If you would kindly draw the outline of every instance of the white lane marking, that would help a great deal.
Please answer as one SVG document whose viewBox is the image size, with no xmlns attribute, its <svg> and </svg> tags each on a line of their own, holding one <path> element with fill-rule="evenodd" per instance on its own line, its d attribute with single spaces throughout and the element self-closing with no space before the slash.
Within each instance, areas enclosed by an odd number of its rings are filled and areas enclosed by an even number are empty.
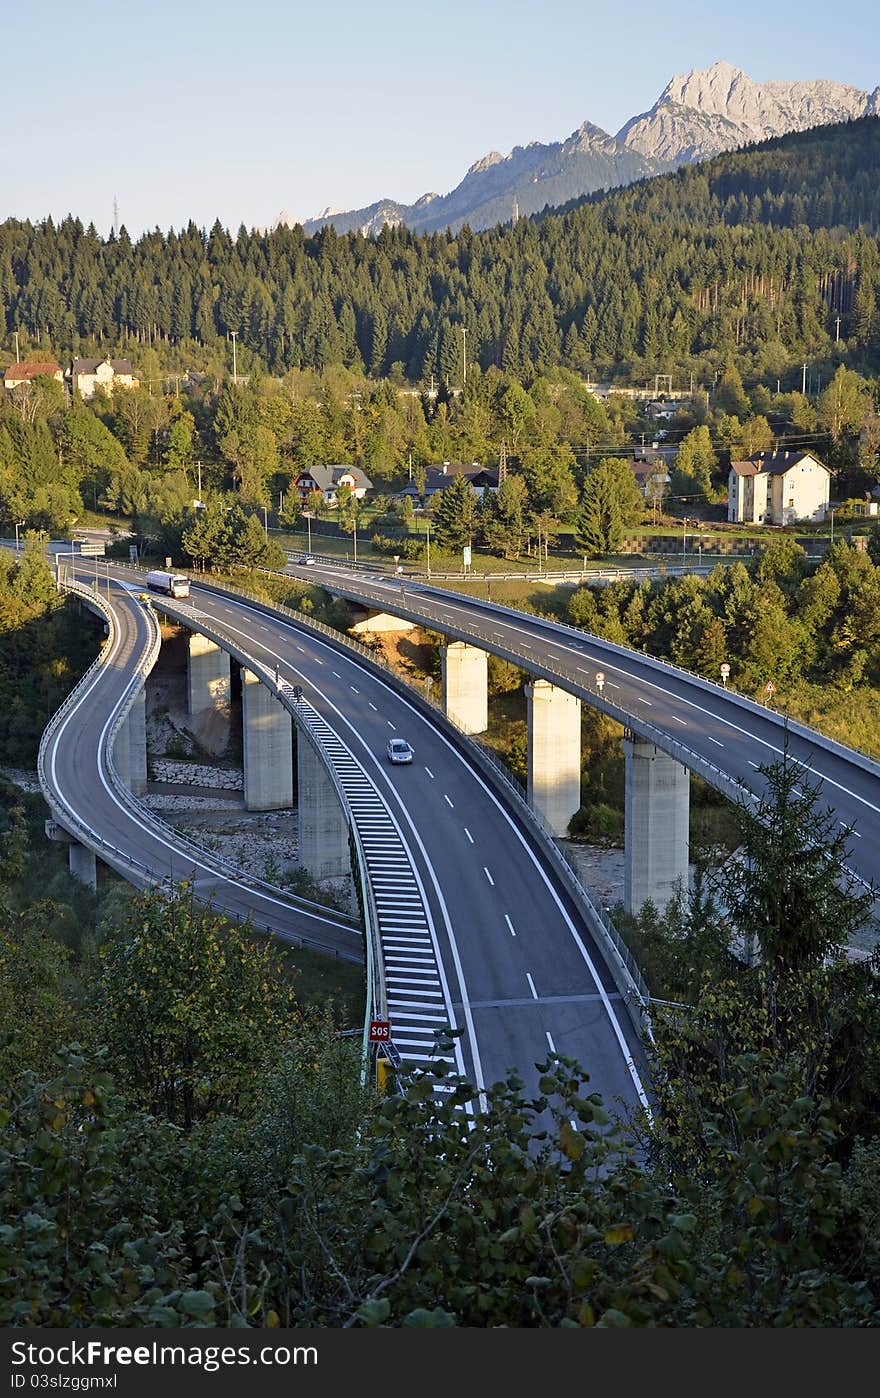
<svg viewBox="0 0 880 1398">
<path fill-rule="evenodd" d="M 725 717 L 714 712 L 693 700 L 679 696 L 679 702 L 716 721 L 722 722 L 734 732 L 768 749 L 780 757 L 784 750 L 771 742 L 747 731 Z M 880 813 L 880 806 L 811 766 L 810 770 L 824 781 L 875 812 Z M 610 658 L 605 658 L 603 662 L 606 669 L 611 669 L 626 676 L 628 680 L 644 685 L 656 691 L 666 693 L 663 684 L 632 673 L 613 663 Z M 498 624 L 518 634 L 523 623 L 500 620 Z M 459 604 L 452 604 L 455 611 L 463 612 L 472 618 L 472 609 Z M 635 651 L 632 658 L 637 663 L 641 657 Z M 530 618 L 524 616 L 523 620 L 530 622 Z M 620 688 L 608 682 L 610 687 Z"/>
<path fill-rule="evenodd" d="M 434 780 L 434 773 L 426 765 L 424 769 L 425 770 L 430 779 Z"/>
<path fill-rule="evenodd" d="M 556 1053 L 555 1045 L 552 1037 L 549 1031 L 545 1031 L 548 1042 L 549 1047 L 552 1053 Z"/>
<path fill-rule="evenodd" d="M 707 734 L 706 736 L 710 742 L 711 742 L 717 746 L 724 748 L 724 744 L 719 740 Z"/>
<path fill-rule="evenodd" d="M 620 690 L 620 685 L 610 681 L 605 681 L 608 687 L 616 690 Z"/>
<path fill-rule="evenodd" d="M 652 706 L 652 701 L 646 699 L 640 696 L 636 696 L 636 702 L 644 704 L 648 706 Z"/>
<path fill-rule="evenodd" d="M 488 868 L 484 865 L 484 872 L 488 881 L 491 886 L 495 887 L 495 882 Z"/>
<path fill-rule="evenodd" d="M 512 833 L 544 884 L 588 969 L 611 1025 L 624 1062 L 640 1101 L 650 1121 L 652 1115 L 649 1100 L 619 1021 L 591 957 L 550 878 L 533 849 L 499 799 L 449 739 L 436 732 L 441 743 L 484 792 Z M 442 916 L 461 992 L 461 1003 L 478 1086 L 484 1083 L 472 1012 L 460 955 L 449 912 L 437 875 L 420 834 L 399 792 L 384 771 L 378 758 L 367 748 L 367 755 L 381 774 L 400 810 L 422 855 Z M 385 689 L 390 696 L 408 709 L 415 720 L 425 721 L 413 704 L 360 662 L 353 660 L 374 683 Z M 366 749 L 366 742 L 347 718 L 325 695 L 327 705 Z M 448 1005 L 448 987 L 439 948 L 434 942 Z M 278 617 L 277 626 L 295 633 L 294 625 Z M 313 642 L 333 652 L 332 645 L 315 637 Z M 481 1091 L 479 1100 L 482 1111 L 487 1107 L 485 1092 Z M 431 923 L 432 936 L 437 936 Z M 238 605 L 247 610 L 243 601 Z"/>
<path fill-rule="evenodd" d="M 444 793 L 444 799 L 450 808 L 454 810 L 454 804 L 448 795 Z"/>
<path fill-rule="evenodd" d="M 209 863 L 199 859 L 170 842 L 147 820 L 142 820 L 124 804 L 104 775 L 103 752 L 107 734 L 125 698 L 124 690 L 101 731 L 97 747 L 99 779 L 111 801 L 142 833 L 170 852 L 172 872 L 174 858 L 185 863 L 187 869 L 204 871 L 217 887 L 225 885 L 317 922 L 328 922 L 326 918 L 291 905 L 266 893 L 254 894 L 254 890 L 222 873 Z M 75 806 L 67 799 L 57 778 L 56 757 L 61 736 L 73 716 L 93 693 L 94 685 L 90 685 L 64 718 L 53 736 L 50 766 L 53 788 L 75 822 L 85 824 L 77 813 Z M 116 635 L 111 651 L 104 663 L 105 667 L 112 660 L 121 643 L 122 632 L 117 622 L 114 628 Z M 100 847 L 104 843 L 98 833 L 86 825 Z M 102 667 L 95 675 L 96 679 L 107 672 Z"/>
<path fill-rule="evenodd" d="M 504 919 L 512 936 L 516 937 L 516 933 L 509 915 L 505 914 Z"/>
<path fill-rule="evenodd" d="M 749 759 L 747 764 L 756 770 L 758 770 L 760 765 Z"/>
<path fill-rule="evenodd" d="M 467 827 L 464 827 L 464 832 L 467 838 L 472 845 L 474 844 L 474 839 Z"/>
<path fill-rule="evenodd" d="M 539 997 L 530 973 L 526 973 L 526 977 L 533 997 L 536 1001 Z"/>
<path fill-rule="evenodd" d="M 392 720 L 386 720 L 387 725 L 395 731 L 396 731 L 396 727 L 395 726 L 391 721 Z"/>
<path fill-rule="evenodd" d="M 373 703 L 371 701 L 367 701 L 369 702 L 369 706 L 374 712 L 378 712 L 377 706 Z"/>
<path fill-rule="evenodd" d="M 369 747 L 364 737 L 338 706 L 319 690 L 323 701 L 364 750 L 365 758 L 372 764 L 407 825 L 422 857 L 442 919 L 459 986 L 459 995 L 476 1082 L 479 1090 L 478 1100 L 481 1111 L 487 1109 L 483 1071 L 467 986 L 451 916 L 435 869 L 420 833 L 400 793 L 390 778 L 384 764 Z M 413 874 L 428 919 L 442 991 L 409 991 L 411 995 L 441 998 L 448 1008 L 452 1002 L 446 970 L 440 951 L 438 938 L 421 873 L 413 860 Z M 423 718 L 412 704 L 354 657 L 351 662 L 393 698 L 398 699 L 415 718 Z M 477 777 L 478 782 L 516 833 L 524 847 L 529 849 L 513 822 L 489 788 Z M 388 815 L 405 849 L 409 848 L 399 821 L 386 804 Z M 455 1048 L 455 1060 L 460 1074 L 465 1074 L 461 1045 L 457 1040 Z M 275 619 L 279 628 L 295 633 L 294 625 L 279 617 Z M 449 740 L 442 738 L 443 743 L 465 767 L 463 759 Z M 333 645 L 316 637 L 313 642 L 333 653 Z M 354 762 L 353 754 L 337 733 L 337 739 Z M 240 628 L 229 627 L 239 635 L 247 636 Z M 247 612 L 248 608 L 243 598 L 238 605 Z M 537 859 L 531 855 L 536 868 L 540 869 Z M 644 1105 L 648 1107 L 647 1098 L 643 1096 Z M 541 870 L 544 881 L 550 883 Z"/>
<path fill-rule="evenodd" d="M 686 721 L 682 719 L 675 715 L 672 715 L 673 720 L 677 722 L 683 726 L 688 726 Z"/>
<path fill-rule="evenodd" d="M 351 685 L 349 687 L 354 694 L 359 694 L 360 692 L 355 686 Z"/>
<path fill-rule="evenodd" d="M 341 674 L 334 670 L 332 672 L 334 676 L 338 678 L 342 678 Z"/>
<path fill-rule="evenodd" d="M 315 658 L 315 663 L 319 665 L 319 666 L 323 666 L 324 662 L 316 657 Z"/>
</svg>

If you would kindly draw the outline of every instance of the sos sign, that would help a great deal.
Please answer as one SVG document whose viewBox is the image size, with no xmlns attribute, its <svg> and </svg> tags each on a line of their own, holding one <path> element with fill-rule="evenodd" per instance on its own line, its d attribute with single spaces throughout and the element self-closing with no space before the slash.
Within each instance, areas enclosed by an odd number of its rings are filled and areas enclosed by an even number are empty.
<svg viewBox="0 0 880 1398">
<path fill-rule="evenodd" d="M 368 1037 L 370 1042 L 377 1042 L 386 1043 L 390 1041 L 390 1021 L 386 1020 L 370 1020 L 369 1033 Z"/>
</svg>

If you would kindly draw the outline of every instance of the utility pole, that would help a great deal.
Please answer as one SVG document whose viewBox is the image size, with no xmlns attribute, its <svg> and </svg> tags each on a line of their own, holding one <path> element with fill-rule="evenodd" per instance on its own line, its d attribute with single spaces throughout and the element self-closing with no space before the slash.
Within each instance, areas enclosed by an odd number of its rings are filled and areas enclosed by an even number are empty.
<svg viewBox="0 0 880 1398">
<path fill-rule="evenodd" d="M 806 397 L 806 376 L 807 366 L 805 361 L 802 367 L 802 395 Z"/>
<path fill-rule="evenodd" d="M 506 439 L 502 439 L 500 447 L 499 457 L 498 480 L 499 488 L 506 479 L 507 473 L 507 458 Z"/>
<path fill-rule="evenodd" d="M 461 326 L 462 340 L 463 377 L 462 387 L 466 390 L 467 372 L 467 364 L 466 345 L 467 327 Z"/>
<path fill-rule="evenodd" d="M 14 333 L 15 338 L 16 352 L 16 363 L 20 363 L 19 336 L 17 329 Z"/>
<path fill-rule="evenodd" d="M 836 318 L 836 343 L 839 343 L 840 337 L 839 331 L 841 319 L 840 314 Z"/>
<path fill-rule="evenodd" d="M 233 347 L 233 382 L 237 384 L 237 370 L 236 343 L 237 331 L 230 331 L 229 333 L 232 339 Z"/>
</svg>

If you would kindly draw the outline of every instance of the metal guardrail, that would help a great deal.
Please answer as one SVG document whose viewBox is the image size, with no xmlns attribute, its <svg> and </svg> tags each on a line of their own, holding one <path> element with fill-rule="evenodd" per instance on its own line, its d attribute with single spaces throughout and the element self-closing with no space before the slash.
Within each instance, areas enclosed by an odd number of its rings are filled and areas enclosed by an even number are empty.
<svg viewBox="0 0 880 1398">
<path fill-rule="evenodd" d="M 232 882 L 282 898 L 294 912 L 299 909 L 321 917 L 345 930 L 356 929 L 359 920 L 313 901 L 301 898 L 255 877 L 246 874 L 184 836 L 141 803 L 122 779 L 115 764 L 113 753 L 115 740 L 135 701 L 140 686 L 155 664 L 161 644 L 161 633 L 151 606 L 147 609 L 151 633 L 150 644 L 137 661 L 134 673 L 124 693 L 125 697 L 107 736 L 105 748 L 107 768 L 116 793 L 136 818 L 158 828 L 169 836 L 177 847 L 191 852 L 197 860 L 217 869 Z M 58 823 L 83 838 L 109 864 L 121 867 L 127 878 L 134 871 L 140 877 L 128 880 L 145 886 L 164 887 L 170 883 L 169 876 L 159 876 L 147 865 L 99 834 L 74 811 L 57 800 L 46 773 L 45 756 L 49 744 L 63 719 L 91 685 L 109 650 L 109 645 L 102 650 L 50 720 L 42 736 L 38 753 L 37 771 L 44 797 Z M 113 608 L 94 589 L 72 579 L 62 581 L 65 590 L 98 608 L 108 620 L 111 641 L 117 627 Z M 316 939 L 285 934 L 285 940 L 345 959 L 344 954 Z"/>
<path fill-rule="evenodd" d="M 276 612 L 308 631 L 325 636 L 336 646 L 353 652 L 382 674 L 398 691 L 421 706 L 434 723 L 446 728 L 450 736 L 513 801 L 518 814 L 537 839 L 563 881 L 590 930 L 606 948 L 612 973 L 639 1029 L 646 1025 L 649 992 L 631 952 L 609 919 L 596 908 L 569 861 L 537 814 L 529 805 L 520 785 L 487 747 L 476 742 L 455 725 L 436 703 L 404 680 L 367 646 L 310 616 L 278 603 L 268 603 L 232 584 L 217 585 L 196 575 L 199 582 L 211 592 L 238 596 L 268 613 Z"/>
</svg>

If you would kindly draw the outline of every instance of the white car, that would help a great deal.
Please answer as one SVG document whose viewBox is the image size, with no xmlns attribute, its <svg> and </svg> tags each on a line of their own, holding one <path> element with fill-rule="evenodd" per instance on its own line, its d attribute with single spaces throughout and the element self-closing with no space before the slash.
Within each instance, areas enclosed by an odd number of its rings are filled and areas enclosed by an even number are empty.
<svg viewBox="0 0 880 1398">
<path fill-rule="evenodd" d="M 310 555 L 301 555 L 297 561 L 299 565 L 307 565 L 309 566 L 314 565 L 315 561 L 314 557 Z"/>
<path fill-rule="evenodd" d="M 392 738 L 387 745 L 387 754 L 389 761 L 393 764 L 410 764 L 413 760 L 413 749 L 407 741 L 397 738 Z"/>
</svg>

